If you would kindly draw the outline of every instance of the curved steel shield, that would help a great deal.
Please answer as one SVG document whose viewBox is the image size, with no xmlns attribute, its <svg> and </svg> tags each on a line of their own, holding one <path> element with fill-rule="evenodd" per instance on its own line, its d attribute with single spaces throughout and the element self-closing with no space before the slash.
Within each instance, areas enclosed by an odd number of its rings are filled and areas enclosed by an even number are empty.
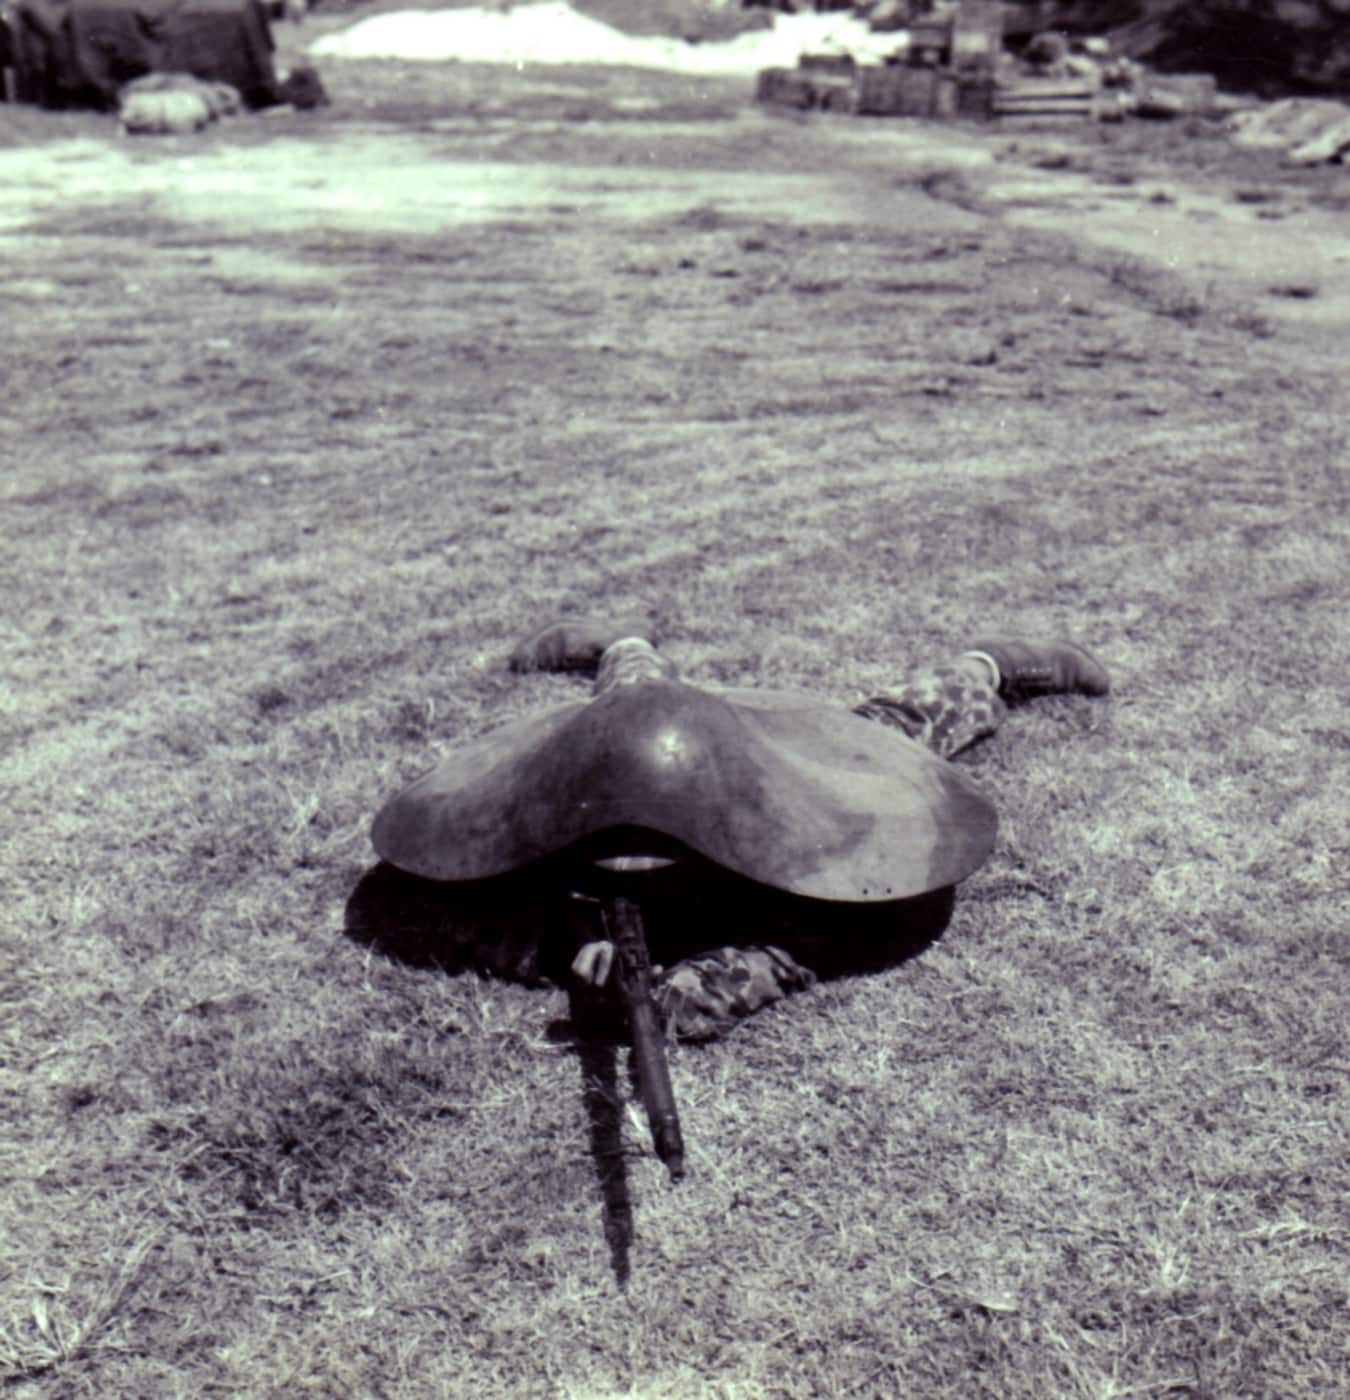
<svg viewBox="0 0 1350 1400">
<path fill-rule="evenodd" d="M 997 820 L 992 806 L 959 770 L 894 730 L 804 697 L 775 692 L 708 691 L 670 679 L 629 685 L 504 726 L 453 755 L 388 803 L 375 819 L 372 836 L 377 854 L 402 870 L 440 880 L 469 880 L 500 874 L 610 829 L 635 828 L 656 832 L 751 880 L 801 895 L 839 901 L 893 901 L 957 883 L 981 864 L 993 847 Z"/>
</svg>

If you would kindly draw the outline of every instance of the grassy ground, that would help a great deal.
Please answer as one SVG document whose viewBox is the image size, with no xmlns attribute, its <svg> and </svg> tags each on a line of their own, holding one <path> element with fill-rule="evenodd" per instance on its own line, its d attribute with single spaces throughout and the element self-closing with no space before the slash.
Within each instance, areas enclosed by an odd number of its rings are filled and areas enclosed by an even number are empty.
<svg viewBox="0 0 1350 1400">
<path fill-rule="evenodd" d="M 0 934 L 0 1374 L 12 1396 L 534 1396 L 1297 1397 L 1342 1395 L 1347 1365 L 1346 811 L 1349 551 L 1342 365 L 1314 361 L 1294 335 L 1140 268 L 1073 254 L 973 214 L 933 208 L 915 176 L 912 219 L 725 214 L 712 199 L 646 220 L 557 207 L 424 235 L 335 224 L 281 237 L 239 205 L 190 224 L 134 197 L 39 214 L 7 248 L 4 402 L 4 796 L 10 816 Z M 563 996 L 385 959 L 343 933 L 345 901 L 371 862 L 366 826 L 385 796 L 460 738 L 573 691 L 561 679 L 510 679 L 500 662 L 522 628 L 563 608 L 656 608 L 689 677 L 812 688 L 847 701 L 987 630 L 1080 634 L 1113 666 L 1112 700 L 1053 699 L 1025 709 L 966 763 L 1003 814 L 997 853 L 963 888 L 945 938 L 903 967 L 827 984 L 745 1024 L 727 1042 L 672 1055 L 692 1162 L 676 1190 L 650 1155 L 622 1059 L 560 1033 Z M 555 128 L 522 133 L 527 153 L 600 139 L 562 99 Z M 636 164 L 658 135 L 614 124 L 600 134 Z M 686 123 L 658 140 L 699 164 Z M 456 74 L 500 103 L 504 78 Z"/>
</svg>

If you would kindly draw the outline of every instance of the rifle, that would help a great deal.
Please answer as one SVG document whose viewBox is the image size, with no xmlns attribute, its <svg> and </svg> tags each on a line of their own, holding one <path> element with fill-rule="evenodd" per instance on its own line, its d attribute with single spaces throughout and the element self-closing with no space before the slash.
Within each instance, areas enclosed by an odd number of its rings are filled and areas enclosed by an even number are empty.
<svg viewBox="0 0 1350 1400">
<path fill-rule="evenodd" d="M 615 949 L 614 978 L 627 1021 L 638 1075 L 640 1093 L 646 1110 L 655 1149 L 675 1183 L 684 1176 L 684 1148 L 665 1051 L 664 1032 L 652 998 L 651 967 L 639 904 L 622 894 L 610 894 L 601 904 L 606 930 Z"/>
</svg>

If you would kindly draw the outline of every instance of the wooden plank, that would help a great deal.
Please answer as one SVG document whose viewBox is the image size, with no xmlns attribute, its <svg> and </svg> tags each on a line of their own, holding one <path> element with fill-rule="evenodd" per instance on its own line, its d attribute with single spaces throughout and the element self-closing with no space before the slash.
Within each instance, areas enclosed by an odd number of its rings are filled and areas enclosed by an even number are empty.
<svg viewBox="0 0 1350 1400">
<path fill-rule="evenodd" d="M 1099 89 L 1099 85 L 1090 81 L 1046 80 L 1029 79 L 1012 83 L 996 83 L 995 91 L 997 100 L 1045 99 L 1049 100 L 1064 99 L 1091 99 Z"/>
<path fill-rule="evenodd" d="M 1041 104 L 1028 104 L 1016 107 L 995 107 L 994 112 L 995 117 L 1011 117 L 1036 115 L 1043 116 L 1092 117 L 1095 111 L 1091 104 L 1053 106 Z"/>
<path fill-rule="evenodd" d="M 994 106 L 1000 110 L 1017 110 L 1033 107 L 1051 110 L 1071 108 L 1092 108 L 1094 101 L 1093 95 L 1080 96 L 1076 95 L 1059 97 L 1051 96 L 1030 95 L 1023 97 L 995 96 Z"/>
</svg>

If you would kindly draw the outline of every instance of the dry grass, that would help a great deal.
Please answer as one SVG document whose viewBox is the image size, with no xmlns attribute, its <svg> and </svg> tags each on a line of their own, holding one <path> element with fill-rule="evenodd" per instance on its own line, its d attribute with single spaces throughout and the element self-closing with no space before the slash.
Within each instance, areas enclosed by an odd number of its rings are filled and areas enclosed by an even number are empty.
<svg viewBox="0 0 1350 1400">
<path fill-rule="evenodd" d="M 1287 332 L 1257 338 L 1141 273 L 1075 261 L 968 213 L 932 211 L 914 185 L 914 229 L 872 220 L 728 216 L 706 203 L 644 222 L 560 209 L 426 236 L 320 228 L 282 240 L 235 210 L 214 229 L 139 204 L 55 212 L 10 245 L 3 369 L 6 804 L 10 813 L 0 994 L 0 1371 L 12 1396 L 535 1396 L 1298 1397 L 1342 1394 L 1347 1365 L 1346 1076 L 1347 506 L 1343 366 L 1314 363 Z M 390 962 L 342 934 L 344 902 L 369 862 L 368 817 L 397 784 L 466 734 L 572 691 L 558 679 L 510 679 L 499 662 L 523 627 L 558 609 L 658 607 L 690 676 L 808 687 L 846 699 L 989 628 L 1080 633 L 1113 665 L 1112 701 L 1043 701 L 968 761 L 1005 816 L 997 854 L 964 888 L 945 939 L 903 967 L 823 986 L 672 1062 L 691 1150 L 690 1180 L 673 1190 L 647 1150 L 622 1059 L 557 1035 L 561 995 Z M 619 158 L 690 138 L 612 126 L 601 133 Z M 557 159 L 602 136 L 562 126 L 548 136 Z M 341 139 L 340 111 L 314 137 Z"/>
</svg>

